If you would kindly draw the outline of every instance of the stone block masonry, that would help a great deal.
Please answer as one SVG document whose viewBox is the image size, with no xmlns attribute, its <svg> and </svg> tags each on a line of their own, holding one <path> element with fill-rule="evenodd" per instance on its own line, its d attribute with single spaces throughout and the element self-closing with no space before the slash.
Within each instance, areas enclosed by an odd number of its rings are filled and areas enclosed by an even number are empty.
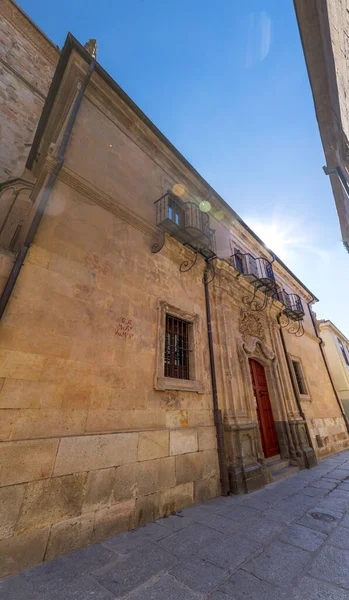
<svg viewBox="0 0 349 600">
<path fill-rule="evenodd" d="M 133 512 L 134 499 L 97 511 L 95 528 L 89 514 L 70 519 L 51 528 L 45 558 L 50 560 L 70 548 L 73 552 L 62 559 L 30 569 L 0 581 L 0 597 L 22 600 L 77 598 L 152 600 L 287 600 L 347 600 L 349 593 L 349 483 L 349 451 L 322 460 L 312 471 L 303 471 L 251 495 L 217 498 L 146 525 L 132 532 L 118 533 L 118 519 L 124 520 Z M 15 539 L 15 544 L 9 544 L 9 561 L 14 557 L 29 567 L 29 544 L 36 558 L 41 557 L 48 535 L 48 527 L 33 534 L 24 534 Z M 180 504 L 189 501 L 192 484 L 177 486 L 176 498 L 181 497 Z M 78 551 L 82 539 L 87 546 L 95 539 L 105 540 Z M 109 480 L 109 469 L 103 485 Z M 191 455 L 179 455 L 180 460 Z"/>
<path fill-rule="evenodd" d="M 204 472 L 205 451 L 197 451 L 170 456 L 155 457 L 169 450 L 169 431 L 160 430 L 148 432 L 111 434 L 18 442 L 7 442 L 0 446 L 2 468 L 0 474 L 0 551 L 2 558 L 9 552 L 13 560 L 1 560 L 1 577 L 35 564 L 43 559 L 50 560 L 77 549 L 135 527 L 149 520 L 165 516 L 203 499 L 203 488 L 205 497 L 213 497 L 218 494 L 218 461 L 212 461 L 212 471 Z M 179 430 L 172 430 L 172 434 L 180 434 Z"/>
</svg>

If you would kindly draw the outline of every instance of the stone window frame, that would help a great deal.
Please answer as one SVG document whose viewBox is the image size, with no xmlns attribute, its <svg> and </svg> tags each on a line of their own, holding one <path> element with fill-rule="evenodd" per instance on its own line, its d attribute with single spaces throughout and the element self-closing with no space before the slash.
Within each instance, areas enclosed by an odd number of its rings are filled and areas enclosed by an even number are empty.
<svg viewBox="0 0 349 600">
<path fill-rule="evenodd" d="M 289 354 L 289 358 L 291 366 L 292 377 L 296 387 L 297 393 L 300 399 L 306 401 L 312 401 L 312 398 L 309 392 L 309 384 L 307 379 L 305 373 L 304 367 L 301 358 Z M 302 376 L 303 381 L 306 388 L 307 392 L 306 394 L 301 394 L 299 390 L 298 383 L 295 372 L 293 362 L 297 362 L 299 365 L 301 370 Z"/>
<path fill-rule="evenodd" d="M 204 393 L 204 386 L 202 380 L 202 368 L 197 340 L 200 322 L 200 318 L 198 314 L 189 313 L 165 301 L 160 301 L 158 308 L 158 325 L 156 369 L 154 385 L 154 390 L 164 391 L 168 390 L 187 391 L 200 393 Z M 182 319 L 190 324 L 189 331 L 189 365 L 190 379 L 177 379 L 170 377 L 165 377 L 164 373 L 165 371 L 165 350 L 166 318 L 167 314 L 172 316 L 178 319 Z"/>
</svg>

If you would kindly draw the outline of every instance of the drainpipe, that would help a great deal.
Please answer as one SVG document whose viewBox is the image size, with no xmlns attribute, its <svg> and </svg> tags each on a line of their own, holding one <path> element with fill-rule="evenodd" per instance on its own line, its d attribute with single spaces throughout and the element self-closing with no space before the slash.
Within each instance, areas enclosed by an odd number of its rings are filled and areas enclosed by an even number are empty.
<svg viewBox="0 0 349 600">
<path fill-rule="evenodd" d="M 17 280 L 19 274 L 31 244 L 32 244 L 43 215 L 55 182 L 64 162 L 64 158 L 67 147 L 82 99 L 96 64 L 94 58 L 89 65 L 88 71 L 82 83 L 73 105 L 67 125 L 65 129 L 58 153 L 56 165 L 50 175 L 41 198 L 40 202 L 23 244 L 19 251 L 8 279 L 0 298 L 0 320 L 3 315 Z"/>
<path fill-rule="evenodd" d="M 216 429 L 217 447 L 220 474 L 221 492 L 223 496 L 227 496 L 230 490 L 228 474 L 226 464 L 224 444 L 224 434 L 221 409 L 219 409 L 218 400 L 214 353 L 212 331 L 212 326 L 210 302 L 208 282 L 208 262 L 204 274 L 204 280 L 206 312 L 208 336 L 208 340 L 210 361 L 210 367 L 212 390 L 214 420 Z"/>
<path fill-rule="evenodd" d="M 297 405 L 300 414 L 305 424 L 305 428 L 309 446 L 311 448 L 314 450 L 306 417 L 301 405 L 301 404 L 296 388 L 288 356 L 287 349 L 283 332 L 280 322 L 280 318 L 282 313 L 280 313 L 277 318 L 278 323 L 280 327 L 279 329 L 284 353 L 291 382 L 292 387 Z"/>
<path fill-rule="evenodd" d="M 319 345 L 322 356 L 325 366 L 327 372 L 339 407 L 343 418 L 345 423 L 348 434 L 349 434 L 349 423 L 347 415 L 346 415 L 334 384 L 326 358 L 323 347 L 324 343 L 322 339 L 318 334 L 313 314 L 310 306 L 314 299 L 314 296 L 311 301 L 307 303 L 308 309 L 311 319 L 316 337 L 320 341 Z"/>
</svg>

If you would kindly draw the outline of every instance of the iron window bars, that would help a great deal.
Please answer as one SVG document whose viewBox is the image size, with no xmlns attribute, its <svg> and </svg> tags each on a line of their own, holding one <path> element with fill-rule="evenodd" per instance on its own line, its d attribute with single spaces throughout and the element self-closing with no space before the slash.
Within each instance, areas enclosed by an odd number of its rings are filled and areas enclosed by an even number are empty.
<svg viewBox="0 0 349 600">
<path fill-rule="evenodd" d="M 189 366 L 189 331 L 190 323 L 167 314 L 166 317 L 165 342 L 164 365 L 164 373 L 165 377 L 188 380 L 190 379 Z"/>
<path fill-rule="evenodd" d="M 210 228 L 210 224 L 209 215 L 201 211 L 198 205 L 193 202 L 184 202 L 169 192 L 155 202 L 156 214 L 156 225 L 162 230 L 171 234 L 182 243 L 191 247 L 197 252 L 201 253 L 206 258 L 212 258 L 216 254 L 215 231 Z"/>
</svg>

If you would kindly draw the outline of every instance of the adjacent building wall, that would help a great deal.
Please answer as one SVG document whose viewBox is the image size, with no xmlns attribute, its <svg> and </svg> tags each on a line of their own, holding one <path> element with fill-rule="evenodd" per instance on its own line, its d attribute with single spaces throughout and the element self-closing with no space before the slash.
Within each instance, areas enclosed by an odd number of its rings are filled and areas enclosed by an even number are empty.
<svg viewBox="0 0 349 600">
<path fill-rule="evenodd" d="M 342 353 L 338 340 L 341 340 L 347 357 L 347 361 L 349 362 L 349 341 L 335 326 L 330 320 L 320 320 L 318 323 L 320 334 L 324 342 L 324 348 L 327 360 L 338 395 L 342 402 L 346 413 L 349 417 L 349 367 Z"/>
<path fill-rule="evenodd" d="M 349 16 L 346 0 L 324 0 L 320 2 L 316 0 L 294 0 L 295 8 L 312 91 L 318 124 L 328 168 L 341 229 L 342 239 L 345 246 L 349 252 L 349 195 L 344 189 L 335 169 L 339 168 L 345 181 L 349 182 L 349 127 L 347 98 L 348 94 L 348 36 Z"/>
<path fill-rule="evenodd" d="M 9 179 L 21 176 L 24 170 L 25 164 L 36 128 L 59 57 L 59 50 L 37 27 L 25 14 L 16 3 L 10 0 L 2 0 L 0 8 L 0 77 L 1 81 L 0 92 L 0 184 Z"/>
</svg>

